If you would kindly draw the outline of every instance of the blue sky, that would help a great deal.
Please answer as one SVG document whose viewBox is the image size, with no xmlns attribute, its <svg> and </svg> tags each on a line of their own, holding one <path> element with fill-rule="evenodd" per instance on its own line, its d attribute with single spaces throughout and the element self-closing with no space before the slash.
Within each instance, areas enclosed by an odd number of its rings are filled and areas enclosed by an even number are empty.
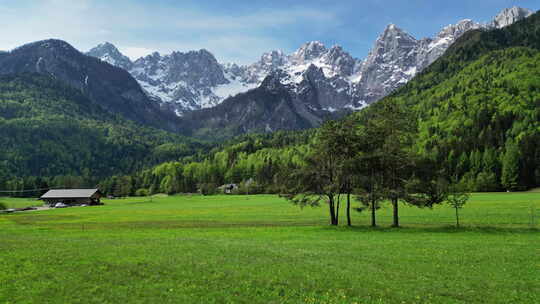
<svg viewBox="0 0 540 304">
<path fill-rule="evenodd" d="M 166 53 L 176 50 L 183 51 L 205 48 L 212 52 L 221 62 L 251 63 L 258 59 L 262 53 L 274 49 L 280 49 L 288 53 L 293 51 L 306 41 L 319 40 L 329 46 L 338 44 L 357 58 L 365 57 L 377 37 L 389 23 L 394 23 L 417 38 L 433 36 L 444 26 L 466 18 L 481 22 L 488 22 L 502 9 L 516 5 L 534 10 L 540 10 L 540 0 L 455 0 L 451 1 L 433 0 L 379 0 L 333 1 L 323 0 L 295 1 L 231 0 L 227 1 L 117 0 L 0 0 L 0 49 L 7 50 L 28 42 L 50 38 L 59 38 L 67 41 L 79 49 L 85 51 L 101 42 L 108 41 L 118 46 L 124 53 L 133 58 L 155 51 Z"/>
</svg>

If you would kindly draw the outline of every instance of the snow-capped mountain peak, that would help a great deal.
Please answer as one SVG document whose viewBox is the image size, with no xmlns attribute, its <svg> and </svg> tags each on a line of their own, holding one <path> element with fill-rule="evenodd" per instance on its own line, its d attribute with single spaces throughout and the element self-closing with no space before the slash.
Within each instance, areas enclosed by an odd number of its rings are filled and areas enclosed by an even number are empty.
<svg viewBox="0 0 540 304">
<path fill-rule="evenodd" d="M 131 60 L 126 56 L 121 53 L 112 43 L 105 42 L 91 49 L 87 54 L 88 55 L 99 58 L 99 59 L 112 65 L 120 67 L 127 70 L 131 68 L 132 64 Z"/>
<path fill-rule="evenodd" d="M 276 69 L 277 68 L 286 64 L 287 60 L 287 56 L 280 50 L 273 50 L 273 51 L 266 53 L 263 54 L 259 62 L 267 71 L 271 71 Z"/>
<path fill-rule="evenodd" d="M 471 19 L 464 19 L 455 24 L 452 24 L 445 27 L 437 34 L 437 38 L 442 39 L 446 38 L 450 36 L 454 37 L 458 37 L 470 30 L 473 29 L 482 28 L 481 24 L 473 22 Z"/>
<path fill-rule="evenodd" d="M 382 98 L 407 82 L 442 55 L 458 38 L 468 31 L 475 29 L 501 28 L 531 15 L 532 11 L 523 8 L 513 7 L 502 11 L 489 23 L 481 24 L 469 19 L 465 19 L 445 27 L 433 37 L 419 40 L 395 24 L 389 24 L 376 40 L 367 57 L 363 60 L 355 58 L 338 45 L 328 48 L 320 41 L 307 42 L 289 55 L 280 50 L 274 50 L 263 54 L 258 61 L 250 65 L 220 64 L 209 50 L 177 52 L 165 55 L 156 52 L 132 62 L 110 43 L 102 43 L 87 54 L 128 70 L 138 81 L 148 94 L 180 115 L 186 111 L 215 106 L 228 97 L 257 87 L 263 84 L 274 85 L 278 81 L 311 110 L 316 111 L 332 111 L 346 108 L 357 109 Z"/>
<path fill-rule="evenodd" d="M 293 62 L 302 63 L 312 60 L 319 57 L 324 54 L 327 50 L 324 44 L 319 41 L 311 41 L 301 46 L 298 50 L 293 53 L 290 57 Z"/>
<path fill-rule="evenodd" d="M 513 6 L 515 7 L 505 9 L 495 17 L 491 24 L 492 27 L 499 28 L 505 27 L 515 22 L 528 17 L 533 14 L 533 11 L 521 7 Z"/>
</svg>

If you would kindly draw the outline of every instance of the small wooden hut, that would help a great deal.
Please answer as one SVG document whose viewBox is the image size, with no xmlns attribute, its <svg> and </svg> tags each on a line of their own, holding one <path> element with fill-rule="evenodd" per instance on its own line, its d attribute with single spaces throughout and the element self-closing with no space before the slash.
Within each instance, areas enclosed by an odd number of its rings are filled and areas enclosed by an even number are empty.
<svg viewBox="0 0 540 304">
<path fill-rule="evenodd" d="M 101 204 L 100 200 L 103 195 L 98 189 L 57 189 L 53 190 L 50 190 L 39 198 L 44 201 L 44 203 L 50 206 L 54 206 L 58 203 L 62 203 L 68 205 L 99 205 Z"/>
</svg>

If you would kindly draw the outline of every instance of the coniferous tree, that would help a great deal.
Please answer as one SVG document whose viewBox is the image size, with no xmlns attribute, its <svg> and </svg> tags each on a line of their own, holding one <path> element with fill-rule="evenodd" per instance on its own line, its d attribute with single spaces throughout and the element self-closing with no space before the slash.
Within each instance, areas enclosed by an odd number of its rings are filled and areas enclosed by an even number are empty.
<svg viewBox="0 0 540 304">
<path fill-rule="evenodd" d="M 311 150 L 304 159 L 304 164 L 293 169 L 281 172 L 282 176 L 282 195 L 293 203 L 300 206 L 319 206 L 323 200 L 328 204 L 330 221 L 331 225 L 339 225 L 339 196 L 343 188 L 343 163 L 340 156 L 341 148 L 341 141 L 336 139 L 335 134 L 337 133 L 338 123 L 334 121 L 328 121 L 320 128 L 311 146 Z"/>
<path fill-rule="evenodd" d="M 505 152 L 503 156 L 502 163 L 502 171 L 501 182 L 504 187 L 509 191 L 518 189 L 519 183 L 518 184 L 519 177 L 519 164 L 520 152 L 518 146 L 513 139 L 508 139 L 505 146 Z"/>
</svg>

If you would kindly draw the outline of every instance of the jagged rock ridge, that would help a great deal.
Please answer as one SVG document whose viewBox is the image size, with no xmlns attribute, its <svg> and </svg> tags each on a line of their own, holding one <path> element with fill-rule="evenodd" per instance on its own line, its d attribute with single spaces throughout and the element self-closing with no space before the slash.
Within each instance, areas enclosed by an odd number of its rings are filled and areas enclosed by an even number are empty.
<svg viewBox="0 0 540 304">
<path fill-rule="evenodd" d="M 515 7 L 504 10 L 488 23 L 482 24 L 466 19 L 445 27 L 434 37 L 430 38 L 417 39 L 394 24 L 389 24 L 376 41 L 368 56 L 363 61 L 353 57 L 339 46 L 326 47 L 322 42 L 314 41 L 305 44 L 291 54 L 276 50 L 263 54 L 258 61 L 250 65 L 220 64 L 210 52 L 202 50 L 183 53 L 177 52 L 167 55 L 155 53 L 137 60 L 129 65 L 129 71 L 139 82 L 148 94 L 181 116 L 194 110 L 210 108 L 222 103 L 225 99 L 261 86 L 268 77 L 278 80 L 288 91 L 291 98 L 297 106 L 290 109 L 299 109 L 311 118 L 306 120 L 316 125 L 329 113 L 360 109 L 382 98 L 406 83 L 442 55 L 452 43 L 469 30 L 500 28 L 522 19 L 532 14 L 529 10 Z M 120 62 L 120 57 L 112 50 L 102 60 Z M 219 108 L 226 112 L 231 107 Z M 99 54 L 98 50 L 93 49 L 93 54 Z M 272 130 L 277 129 L 269 125 Z"/>
</svg>

